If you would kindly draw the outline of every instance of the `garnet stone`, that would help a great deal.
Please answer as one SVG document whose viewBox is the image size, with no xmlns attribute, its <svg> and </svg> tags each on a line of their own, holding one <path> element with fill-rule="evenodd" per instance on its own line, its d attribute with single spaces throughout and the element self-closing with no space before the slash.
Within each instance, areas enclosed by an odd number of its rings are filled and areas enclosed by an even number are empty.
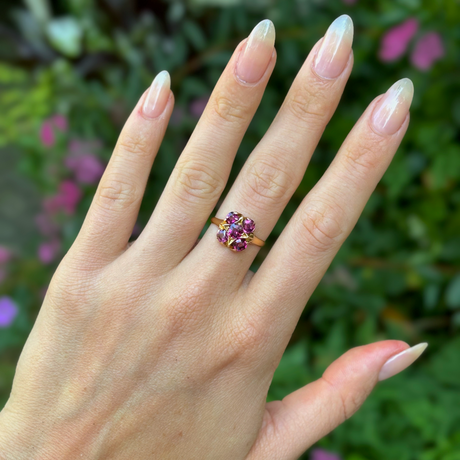
<svg viewBox="0 0 460 460">
<path fill-rule="evenodd" d="M 242 239 L 236 239 L 230 244 L 230 248 L 235 251 L 238 252 L 242 251 L 247 248 L 247 246 L 248 244 L 246 240 Z"/>
<path fill-rule="evenodd" d="M 231 224 L 227 232 L 229 238 L 231 238 L 236 239 L 241 237 L 243 233 L 243 227 L 237 223 L 233 223 L 235 224 Z"/>
<path fill-rule="evenodd" d="M 245 218 L 243 222 L 243 228 L 245 233 L 253 233 L 255 229 L 255 223 L 252 219 L 246 218 Z"/>
<path fill-rule="evenodd" d="M 226 221 L 228 224 L 232 224 L 238 221 L 242 216 L 240 213 L 234 212 L 229 212 L 226 217 Z"/>
<path fill-rule="evenodd" d="M 226 230 L 222 229 L 219 229 L 217 233 L 217 237 L 218 241 L 222 243 L 226 243 L 228 239 L 228 236 Z"/>
</svg>

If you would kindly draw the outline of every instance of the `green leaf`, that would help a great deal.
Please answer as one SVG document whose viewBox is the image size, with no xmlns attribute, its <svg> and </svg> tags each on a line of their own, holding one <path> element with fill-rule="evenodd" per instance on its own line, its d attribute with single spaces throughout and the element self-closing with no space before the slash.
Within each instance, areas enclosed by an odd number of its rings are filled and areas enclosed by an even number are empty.
<svg viewBox="0 0 460 460">
<path fill-rule="evenodd" d="M 51 18 L 51 11 L 50 7 L 49 0 L 24 0 L 27 6 L 37 21 L 41 24 L 48 22 Z"/>
<path fill-rule="evenodd" d="M 78 21 L 72 17 L 62 17 L 60 18 L 54 19 L 47 24 L 46 31 L 47 36 L 50 42 L 55 49 L 68 57 L 73 58 L 77 57 L 81 53 L 82 47 L 82 40 L 83 34 L 82 29 Z"/>
<path fill-rule="evenodd" d="M 186 37 L 191 43 L 195 49 L 199 51 L 205 48 L 207 43 L 206 38 L 203 32 L 197 23 L 190 20 L 186 20 L 183 24 L 184 33 Z"/>
</svg>

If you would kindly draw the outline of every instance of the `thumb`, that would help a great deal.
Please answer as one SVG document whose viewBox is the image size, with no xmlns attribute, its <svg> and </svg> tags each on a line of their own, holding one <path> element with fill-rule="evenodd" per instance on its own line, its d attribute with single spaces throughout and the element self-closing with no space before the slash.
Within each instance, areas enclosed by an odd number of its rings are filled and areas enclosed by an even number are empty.
<svg viewBox="0 0 460 460">
<path fill-rule="evenodd" d="M 260 459 L 293 460 L 297 459 L 313 444 L 327 434 L 357 411 L 366 399 L 378 381 L 388 378 L 402 371 L 416 360 L 426 348 L 427 344 L 423 343 L 410 348 L 406 343 L 399 341 L 384 341 L 351 349 L 330 365 L 320 379 L 305 386 L 287 396 L 281 401 L 274 401 L 267 404 L 263 424 L 258 437 L 248 457 L 252 460 Z"/>
</svg>

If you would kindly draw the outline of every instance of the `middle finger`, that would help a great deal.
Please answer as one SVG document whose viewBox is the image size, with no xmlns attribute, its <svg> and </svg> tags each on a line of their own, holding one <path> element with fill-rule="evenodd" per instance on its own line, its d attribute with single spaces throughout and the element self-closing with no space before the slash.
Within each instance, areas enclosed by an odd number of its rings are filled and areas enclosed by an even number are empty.
<svg viewBox="0 0 460 460">
<path fill-rule="evenodd" d="M 352 53 L 353 25 L 349 16 L 343 15 L 332 23 L 323 39 L 315 46 L 296 77 L 279 112 L 262 140 L 251 154 L 218 212 L 217 216 L 223 219 L 228 212 L 236 211 L 254 220 L 258 224 L 254 234 L 265 240 L 276 223 L 284 208 L 301 181 L 311 157 L 326 126 L 337 106 L 352 68 Z M 227 286 L 241 283 L 256 254 L 255 246 L 249 245 L 243 253 L 229 253 L 228 249 L 216 242 L 217 227 L 212 225 L 202 239 L 195 250 L 198 258 L 212 270 L 223 261 L 238 264 L 231 281 L 227 278 Z M 210 260 L 214 261 L 210 267 Z"/>
<path fill-rule="evenodd" d="M 163 193 L 145 229 L 133 247 L 141 255 L 140 259 L 152 268 L 152 260 L 160 271 L 175 267 L 193 247 L 210 213 L 215 206 L 226 184 L 236 152 L 261 99 L 276 59 L 274 48 L 275 32 L 273 24 L 268 20 L 264 20 L 255 27 L 247 40 L 240 43 L 211 94 L 209 101 L 190 139 L 176 164 Z"/>
</svg>

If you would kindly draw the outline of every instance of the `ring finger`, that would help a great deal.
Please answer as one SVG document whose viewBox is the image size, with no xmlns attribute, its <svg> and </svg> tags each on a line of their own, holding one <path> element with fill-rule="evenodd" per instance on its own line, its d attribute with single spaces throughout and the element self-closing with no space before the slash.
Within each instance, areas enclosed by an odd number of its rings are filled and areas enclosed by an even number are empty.
<svg viewBox="0 0 460 460">
<path fill-rule="evenodd" d="M 217 214 L 221 219 L 230 211 L 237 211 L 254 220 L 257 225 L 255 234 L 263 240 L 267 237 L 279 218 L 284 208 L 301 181 L 309 161 L 328 122 L 336 109 L 352 67 L 352 56 L 351 49 L 353 34 L 352 20 L 344 14 L 332 23 L 323 39 L 315 46 L 296 77 L 278 114 L 264 137 L 250 156 Z M 230 257 L 238 258 L 238 273 L 226 284 L 240 283 L 250 266 L 256 253 L 255 248 L 250 245 L 243 253 L 229 254 L 226 248 L 216 243 L 216 227 L 212 225 L 198 245 L 197 257 L 206 258 L 208 267 L 211 271 L 216 268 L 210 265 L 209 259 L 215 260 L 214 264 L 219 264 Z"/>
<path fill-rule="evenodd" d="M 373 101 L 345 140 L 335 158 L 323 176 L 305 198 L 288 224 L 258 271 L 249 283 L 247 292 L 250 297 L 246 304 L 255 306 L 245 313 L 259 319 L 261 324 L 273 324 L 284 333 L 276 335 L 278 341 L 287 342 L 308 299 L 324 274 L 336 253 L 355 225 L 366 203 L 391 161 L 409 125 L 409 110 L 413 95 L 413 83 L 408 79 L 402 79 L 394 84 L 385 94 Z M 256 299 L 264 299 L 263 306 L 256 306 Z"/>
</svg>

